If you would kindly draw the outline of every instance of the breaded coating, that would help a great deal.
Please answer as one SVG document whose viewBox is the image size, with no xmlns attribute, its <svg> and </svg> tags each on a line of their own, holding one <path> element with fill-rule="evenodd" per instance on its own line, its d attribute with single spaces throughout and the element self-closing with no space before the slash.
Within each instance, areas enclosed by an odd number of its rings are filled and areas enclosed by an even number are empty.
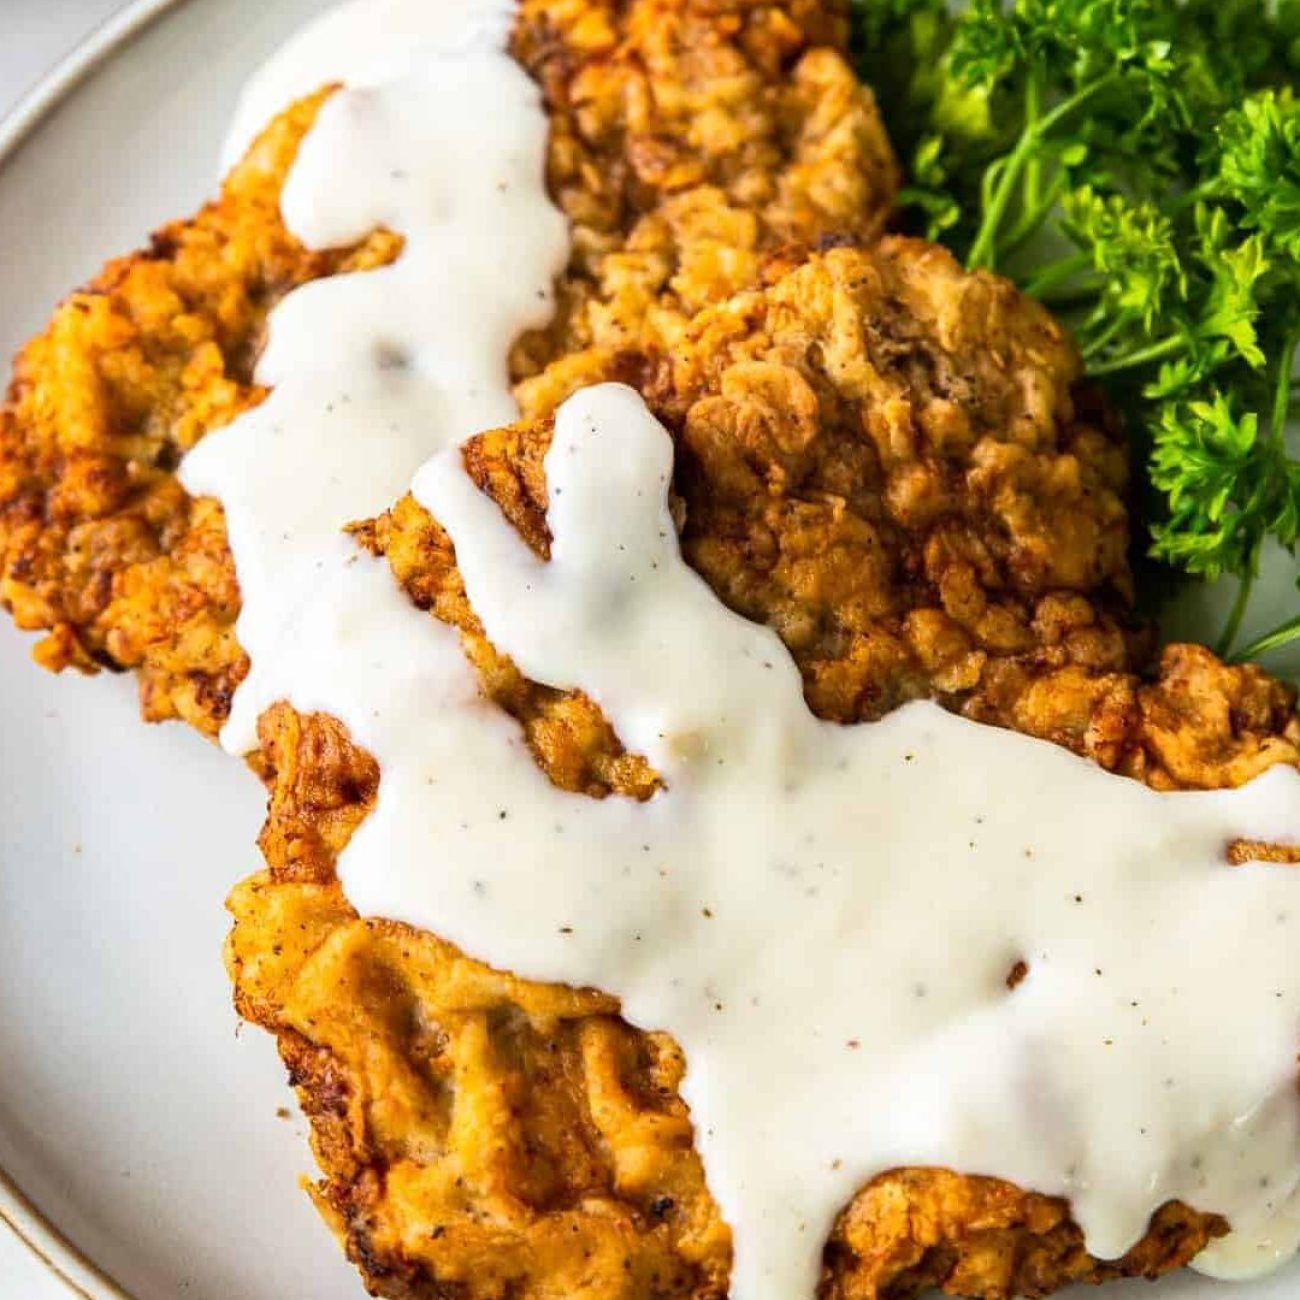
<svg viewBox="0 0 1300 1300">
<path fill-rule="evenodd" d="M 676 508 L 685 556 L 731 607 L 776 629 L 800 666 L 810 707 L 823 718 L 864 722 L 922 695 L 978 718 L 1045 737 L 1161 788 L 1231 785 L 1300 754 L 1294 694 L 1256 669 L 1224 666 L 1199 647 L 1171 647 L 1155 676 L 1139 676 L 1149 641 L 1131 610 L 1123 444 L 1079 381 L 1079 359 L 1058 325 L 997 278 L 965 274 L 939 249 L 903 240 L 860 251 L 882 232 L 898 173 L 871 100 L 845 63 L 842 9 L 812 0 L 523 0 L 512 48 L 542 87 L 550 120 L 548 184 L 573 226 L 574 250 L 552 326 L 520 339 L 510 360 L 525 420 L 469 444 L 469 470 L 541 555 L 547 553 L 543 464 L 555 405 L 582 383 L 616 376 L 637 382 L 677 440 Z M 680 1089 L 686 1062 L 670 1037 L 629 1027 L 608 995 L 528 982 L 484 966 L 431 934 L 354 913 L 336 877 L 337 858 L 374 803 L 382 774 L 335 720 L 278 705 L 260 723 L 270 807 L 261 842 L 268 869 L 235 889 L 227 957 L 240 1013 L 274 1033 L 309 1118 L 322 1174 L 315 1198 L 375 1295 L 433 1300 L 723 1300 L 731 1265 L 730 1233 L 709 1193 Z M 233 632 L 240 599 L 219 505 L 184 494 L 175 471 L 186 450 L 265 396 L 251 380 L 270 308 L 300 283 L 391 261 L 401 237 L 381 230 L 357 248 L 310 254 L 282 226 L 277 197 L 325 91 L 274 121 L 198 217 L 163 228 L 150 250 L 112 264 L 21 353 L 0 422 L 0 595 L 22 627 L 47 630 L 37 655 L 47 666 L 136 670 L 146 718 L 178 717 L 214 735 L 248 666 Z M 909 1169 L 883 1172 L 844 1209 L 826 1247 L 822 1300 L 901 1300 L 934 1286 L 975 1298 L 1046 1294 L 1072 1281 L 1158 1275 L 1183 1264 L 1226 1226 L 1215 1216 L 1170 1203 L 1124 1260 L 1092 1260 L 1065 1202 L 957 1171 Z M 488 695 L 517 719 L 544 771 L 560 787 L 592 797 L 649 797 L 658 776 L 620 741 L 591 699 L 531 683 L 481 635 L 443 530 L 410 499 L 357 530 L 358 543 L 386 556 L 413 601 L 459 629 Z"/>
<path fill-rule="evenodd" d="M 513 51 L 542 86 L 551 120 L 547 178 L 552 194 L 573 223 L 574 261 L 560 286 L 560 309 L 551 328 L 519 341 L 512 364 L 516 377 L 536 377 L 516 390 L 525 415 L 547 414 L 569 393 L 603 371 L 612 348 L 673 345 L 695 312 L 757 282 L 773 249 L 809 249 L 840 238 L 868 242 L 882 233 L 899 181 L 898 168 L 871 99 L 842 55 L 848 30 L 843 0 L 636 0 L 628 6 L 582 0 L 523 0 Z"/>
<path fill-rule="evenodd" d="M 724 1300 L 731 1261 L 731 1235 L 708 1188 L 679 1089 L 686 1062 L 668 1034 L 640 1032 L 619 1019 L 617 1001 L 593 991 L 529 982 L 482 965 L 428 932 L 385 920 L 360 918 L 347 902 L 335 873 L 338 854 L 375 802 L 380 770 L 336 720 L 277 705 L 262 718 L 263 759 L 272 796 L 261 842 L 269 867 L 234 890 L 227 956 L 240 1014 L 274 1032 L 312 1129 L 312 1145 L 323 1174 L 314 1199 L 374 1295 L 412 1300 Z M 1118 1262 L 1092 1259 L 1064 1201 L 1020 1190 L 1004 1181 L 934 1169 L 899 1169 L 876 1177 L 839 1216 L 826 1249 L 820 1300 L 902 1300 L 937 1286 L 962 1297 L 1042 1296 L 1071 1282 L 1160 1275 L 1183 1265 L 1226 1226 L 1220 1218 L 1171 1202 L 1158 1211 L 1146 1236 Z M 600 744 L 583 697 L 540 700 L 520 713 L 525 726 L 547 714 L 556 761 L 542 760 L 552 778 L 599 765 L 609 756 L 578 752 Z M 642 789 L 615 780 L 612 791 L 637 796 Z"/>
<path fill-rule="evenodd" d="M 358 919 L 333 874 L 336 854 L 376 798 L 378 769 L 331 718 L 299 716 L 281 704 L 263 717 L 264 760 L 273 766 L 271 809 L 261 843 L 272 869 L 238 887 L 229 903 L 237 919 L 226 952 L 241 1014 L 274 1029 L 312 1126 L 314 1150 L 325 1174 L 317 1201 L 375 1295 L 410 1297 L 574 1298 L 722 1296 L 729 1265 L 729 1236 L 707 1194 L 686 1108 L 677 1095 L 685 1061 L 666 1035 L 640 1035 L 617 1020 L 617 1003 L 598 994 L 530 984 L 476 963 L 432 935 L 386 921 Z"/>
<path fill-rule="evenodd" d="M 1200 647 L 1172 646 L 1151 680 L 1130 672 L 1122 448 L 1072 392 L 1079 368 L 1071 346 L 1047 315 L 992 277 L 962 273 L 944 252 L 907 240 L 888 240 L 873 252 L 842 248 L 812 258 L 773 284 L 706 311 L 681 334 L 670 357 L 624 357 L 618 372 L 639 382 L 677 443 L 674 508 L 685 555 L 727 603 L 778 631 L 800 667 L 813 711 L 848 722 L 868 720 L 917 695 L 1056 741 L 1161 788 L 1232 786 L 1275 762 L 1300 762 L 1294 692 L 1255 669 L 1225 666 Z M 336 859 L 375 801 L 382 773 L 336 720 L 276 706 L 261 721 L 270 810 L 261 843 L 269 868 L 234 891 L 228 961 L 241 1013 L 275 1033 L 313 1125 L 321 1207 L 373 1291 L 381 1296 L 481 1300 L 721 1300 L 727 1293 L 731 1238 L 708 1189 L 678 1089 L 685 1063 L 669 1037 L 628 1027 L 613 999 L 493 972 L 430 934 L 354 913 L 336 881 Z M 1072 1282 L 1157 1276 L 1182 1266 L 1227 1226 L 1220 1217 L 1172 1201 L 1155 1213 L 1146 1236 L 1117 1262 L 1091 1258 L 1067 1203 L 993 1179 L 940 1169 L 894 1169 L 872 1180 L 840 1214 L 825 1250 L 820 1300 L 903 1300 L 935 1287 L 982 1300 L 1045 1295 Z M 466 597 L 449 537 L 410 497 L 355 535 L 388 562 L 413 603 L 458 629 L 487 695 L 517 719 L 540 766 L 557 786 L 592 797 L 648 797 L 658 780 L 643 758 L 627 753 L 591 698 L 533 684 L 488 643 Z M 473 438 L 463 451 L 468 472 L 539 555 L 548 555 L 544 463 L 554 421 L 542 417 Z"/>
<path fill-rule="evenodd" d="M 163 227 L 148 250 L 115 262 L 59 308 L 47 330 L 21 351 L 0 420 L 0 597 L 21 627 L 47 631 L 35 654 L 48 667 L 135 669 L 146 719 L 179 717 L 210 736 L 219 730 L 248 665 L 233 633 L 240 597 L 218 505 L 187 498 L 174 473 L 185 451 L 265 396 L 251 380 L 268 313 L 289 291 L 314 278 L 381 265 L 400 253 L 400 237 L 380 231 L 356 249 L 310 253 L 284 228 L 277 201 L 286 176 L 325 92 L 278 117 L 228 177 L 218 198 L 192 219 Z M 531 412 L 546 412 L 614 349 L 672 338 L 695 310 L 754 282 L 769 251 L 833 238 L 873 239 L 883 227 L 897 184 L 897 168 L 871 98 L 842 56 L 847 26 L 838 2 L 751 0 L 523 0 L 513 34 L 513 50 L 542 88 L 549 121 L 548 186 L 573 225 L 573 258 L 558 286 L 559 311 L 551 328 L 520 339 L 511 361 L 522 401 Z"/>
<path fill-rule="evenodd" d="M 1253 665 L 1228 667 L 1201 646 L 1171 646 L 1147 673 L 1149 630 L 1135 626 L 1129 565 L 1126 444 L 1086 385 L 1072 340 L 1044 309 L 998 277 L 963 271 L 947 251 L 918 241 L 889 238 L 872 252 L 844 248 L 810 259 L 772 286 L 705 311 L 646 386 L 652 404 L 677 437 L 684 554 L 729 606 L 777 631 L 799 662 L 812 711 L 845 722 L 875 718 L 907 699 L 927 695 L 973 718 L 1053 741 L 1160 789 L 1240 785 L 1276 762 L 1300 762 L 1296 691 Z"/>
<path fill-rule="evenodd" d="M 872 720 L 913 698 L 933 698 L 970 717 L 1054 741 L 1159 789 L 1239 786 L 1276 762 L 1300 762 L 1300 726 L 1293 689 L 1253 665 L 1225 665 L 1202 646 L 1170 645 L 1152 672 L 1139 674 L 1148 642 L 1132 611 L 1123 441 L 1097 417 L 1069 338 L 1044 310 L 997 277 L 962 271 L 944 249 L 917 241 L 889 237 L 872 250 L 841 248 L 811 258 L 772 284 L 702 312 L 667 356 L 624 357 L 609 373 L 639 386 L 677 441 L 675 489 L 684 556 L 729 606 L 778 632 L 799 664 L 810 709 L 842 723 Z M 471 473 L 539 553 L 546 551 L 544 459 L 552 422 L 541 418 L 473 438 L 464 453 Z M 415 602 L 476 633 L 448 542 L 428 515 L 408 499 L 362 536 L 387 554 Z M 511 672 L 477 636 L 471 651 L 487 679 Z"/>
<path fill-rule="evenodd" d="M 218 729 L 247 665 L 232 633 L 240 597 L 219 504 L 189 499 L 175 476 L 180 459 L 203 435 L 263 399 L 251 376 L 269 306 L 300 284 L 315 277 L 373 266 L 393 257 L 399 242 L 382 232 L 353 250 L 309 254 L 283 228 L 277 204 L 282 181 L 323 99 L 320 95 L 297 105 L 268 128 L 226 182 L 222 195 L 190 221 L 171 223 L 154 236 L 151 250 L 111 262 L 90 285 L 60 306 L 47 330 L 19 353 L 7 402 L 0 409 L 0 596 L 20 628 L 48 630 L 34 653 L 50 669 L 107 667 L 138 670 L 142 711 L 150 721 L 179 716 L 209 734 Z"/>
</svg>

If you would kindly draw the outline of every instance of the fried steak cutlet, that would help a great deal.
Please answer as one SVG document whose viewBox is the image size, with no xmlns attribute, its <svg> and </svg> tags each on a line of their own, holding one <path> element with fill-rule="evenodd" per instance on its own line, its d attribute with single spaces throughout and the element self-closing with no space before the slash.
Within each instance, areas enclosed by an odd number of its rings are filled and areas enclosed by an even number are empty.
<svg viewBox="0 0 1300 1300">
<path fill-rule="evenodd" d="M 176 479 L 177 463 L 196 442 L 265 397 L 252 378 L 269 311 L 291 290 L 315 278 L 375 267 L 399 255 L 401 236 L 381 231 L 353 248 L 312 253 L 293 238 L 280 219 L 279 192 L 326 91 L 292 107 L 266 129 L 208 207 L 157 232 L 148 250 L 113 262 L 57 310 L 47 330 L 21 351 L 0 421 L 0 597 L 22 628 L 46 630 L 35 656 L 46 666 L 135 670 L 146 719 L 181 718 L 210 736 L 219 731 L 248 663 L 234 635 L 240 597 L 219 505 L 187 496 Z M 897 169 L 873 102 L 841 54 L 848 34 L 842 9 L 819 0 L 631 0 L 522 0 L 513 32 L 513 53 L 541 86 L 549 121 L 548 186 L 572 227 L 573 256 L 558 286 L 558 312 L 551 327 L 518 340 L 510 365 L 526 412 L 548 411 L 614 349 L 672 340 L 697 309 L 756 281 L 767 253 L 833 238 L 872 239 L 880 233 L 897 185 Z"/>
<path fill-rule="evenodd" d="M 874 255 L 846 248 L 804 261 L 799 250 L 878 236 L 898 178 L 872 103 L 842 58 L 843 14 L 812 2 L 523 0 L 513 50 L 542 87 L 550 120 L 548 183 L 573 226 L 574 251 L 552 327 L 520 339 L 510 360 L 525 421 L 475 440 L 465 455 L 478 482 L 543 554 L 547 415 L 576 385 L 612 376 L 635 379 L 678 442 L 677 496 L 685 555 L 730 606 L 777 629 L 800 666 L 810 707 L 822 717 L 867 721 L 916 696 L 1065 744 L 1112 768 L 1166 788 L 1239 784 L 1273 762 L 1297 762 L 1300 732 L 1290 691 L 1253 668 L 1228 668 L 1195 646 L 1169 649 L 1154 679 L 1133 674 L 1146 648 L 1131 611 L 1122 444 L 1078 385 L 1078 358 L 1052 320 L 995 278 L 965 275 L 937 249 L 891 240 Z M 727 1292 L 731 1239 L 709 1194 L 678 1087 L 686 1064 L 669 1037 L 630 1028 L 606 995 L 529 983 L 485 967 L 427 933 L 355 915 L 335 878 L 336 859 L 376 798 L 381 773 L 334 720 L 277 706 L 262 719 L 262 762 L 272 797 L 262 844 L 269 868 L 234 891 L 228 960 L 241 1013 L 274 1032 L 309 1116 L 323 1176 L 316 1200 L 377 1295 L 466 1300 L 716 1300 Z M 42 663 L 137 670 L 146 718 L 179 717 L 214 735 L 247 666 L 233 631 L 240 599 L 219 505 L 185 496 L 174 473 L 186 450 L 265 396 L 251 378 L 269 310 L 298 284 L 391 261 L 401 236 L 380 231 L 356 248 L 309 253 L 282 226 L 277 196 L 325 91 L 274 121 L 198 217 L 163 228 L 148 251 L 112 264 L 22 352 L 0 423 L 0 594 L 21 626 L 44 629 Z M 1124 1260 L 1092 1260 L 1065 1203 L 995 1181 L 942 1170 L 891 1170 L 846 1206 L 827 1246 L 822 1295 L 837 1300 L 910 1295 L 934 1285 L 971 1297 L 1046 1293 L 1070 1281 L 1159 1274 L 1184 1263 L 1225 1226 L 1214 1216 L 1171 1203 Z M 438 524 L 409 499 L 357 535 L 388 560 L 414 602 L 458 627 L 489 695 L 519 720 L 542 767 L 558 786 L 592 796 L 647 797 L 656 774 L 623 748 L 591 700 L 531 684 L 482 638 Z"/>
<path fill-rule="evenodd" d="M 873 720 L 912 698 L 933 698 L 970 717 L 1053 741 L 1159 789 L 1238 786 L 1274 763 L 1300 759 L 1295 692 L 1252 665 L 1226 666 L 1202 646 L 1170 645 L 1153 673 L 1136 674 L 1148 640 L 1132 611 L 1124 442 L 1085 387 L 1072 341 L 1047 312 L 998 277 L 962 271 L 945 249 L 891 236 L 871 251 L 843 248 L 812 257 L 769 285 L 702 312 L 670 352 L 618 357 L 610 373 L 632 380 L 676 437 L 683 554 L 732 609 L 777 631 L 800 665 L 808 704 L 817 715 L 845 723 Z M 546 551 L 544 460 L 550 428 L 544 419 L 475 437 L 465 451 L 471 471 L 535 548 Z M 416 603 L 472 630 L 452 558 L 422 511 L 408 499 L 372 529 Z M 477 640 L 471 650 L 488 680 L 513 672 Z"/>
<path fill-rule="evenodd" d="M 942 250 L 892 238 L 871 251 L 843 248 L 813 257 L 770 284 L 702 312 L 671 351 L 621 360 L 676 440 L 675 506 L 684 555 L 727 604 L 779 632 L 802 671 L 808 703 L 821 717 L 860 722 L 926 693 L 967 714 L 1041 735 L 1160 788 L 1233 786 L 1274 763 L 1300 763 L 1300 725 L 1293 692 L 1253 667 L 1228 668 L 1197 647 L 1173 647 L 1150 681 L 1130 672 L 1122 444 L 1072 394 L 1079 367 L 1070 343 L 1046 313 L 992 276 L 964 274 Z M 708 1191 L 679 1086 L 686 1063 L 669 1036 L 632 1029 L 601 993 L 531 983 L 483 966 L 427 932 L 355 914 L 336 879 L 337 858 L 376 800 L 382 774 L 336 720 L 276 706 L 261 719 L 270 811 L 261 842 L 269 868 L 234 891 L 228 958 L 240 1013 L 274 1032 L 309 1118 L 323 1175 L 315 1197 L 374 1293 L 394 1297 L 536 1300 L 720 1300 L 727 1292 L 731 1238 Z M 1066 1203 L 997 1180 L 938 1169 L 896 1169 L 876 1177 L 841 1213 L 825 1250 L 821 1300 L 893 1300 L 936 1287 L 967 1297 L 1041 1296 L 1071 1282 L 1159 1275 L 1183 1265 L 1226 1226 L 1219 1217 L 1172 1201 L 1156 1212 L 1146 1236 L 1120 1261 L 1091 1258 Z M 356 534 L 389 564 L 413 603 L 457 628 L 486 694 L 517 719 L 539 764 L 557 786 L 591 797 L 648 797 L 658 778 L 642 759 L 625 751 L 592 699 L 533 684 L 487 642 L 467 601 L 448 536 L 410 497 Z M 544 416 L 470 440 L 466 468 L 538 554 L 547 555 L 545 456 L 553 426 Z"/>
</svg>

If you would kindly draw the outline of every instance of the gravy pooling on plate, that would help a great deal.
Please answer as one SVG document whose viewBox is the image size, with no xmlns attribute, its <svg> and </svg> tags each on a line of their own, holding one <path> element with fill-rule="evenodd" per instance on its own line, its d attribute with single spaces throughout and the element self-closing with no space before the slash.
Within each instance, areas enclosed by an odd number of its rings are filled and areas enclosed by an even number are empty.
<svg viewBox="0 0 1300 1300">
<path fill-rule="evenodd" d="M 505 363 L 513 339 L 548 319 L 551 282 L 568 255 L 564 223 L 542 184 L 546 126 L 536 89 L 504 51 L 510 15 L 495 4 L 466 5 L 454 24 L 423 3 L 363 0 L 329 17 L 265 78 L 249 112 L 338 77 L 351 84 L 327 103 L 293 170 L 283 203 L 288 224 L 311 246 L 336 246 L 385 225 L 406 241 L 391 267 L 307 284 L 275 309 L 257 379 L 274 390 L 265 403 L 206 439 L 183 464 L 186 487 L 222 500 L 244 603 L 237 631 L 253 662 L 222 739 L 236 753 L 252 748 L 257 714 L 277 700 L 338 717 L 381 764 L 379 805 L 342 854 L 341 877 L 356 908 L 437 931 L 481 958 L 531 977 L 610 989 L 634 1024 L 671 1031 L 688 1052 L 686 1089 L 711 1186 L 735 1234 L 735 1300 L 811 1295 L 830 1221 L 857 1188 L 888 1167 L 931 1164 L 998 1176 L 1069 1200 L 1094 1255 L 1119 1256 L 1170 1198 L 1226 1215 L 1236 1231 L 1200 1256 L 1207 1272 L 1264 1272 L 1296 1248 L 1300 1142 L 1295 1066 L 1300 1036 L 1300 878 L 1281 865 L 1227 865 L 1232 841 L 1300 839 L 1300 773 L 1279 767 L 1238 792 L 1160 795 L 1048 745 L 912 704 L 877 724 L 841 728 L 812 718 L 787 652 L 772 633 L 732 615 L 681 561 L 667 502 L 672 443 L 631 391 L 610 385 L 582 391 L 562 408 L 548 461 L 552 560 L 539 563 L 462 471 L 457 441 L 514 416 Z M 647 803 L 563 794 L 538 772 L 515 723 L 483 699 L 455 635 L 411 606 L 382 562 L 359 554 L 340 529 L 397 498 L 420 460 L 445 447 L 417 476 L 415 493 L 451 533 L 472 602 L 490 639 L 536 681 L 590 693 L 628 747 L 653 763 L 665 788 Z"/>
</svg>

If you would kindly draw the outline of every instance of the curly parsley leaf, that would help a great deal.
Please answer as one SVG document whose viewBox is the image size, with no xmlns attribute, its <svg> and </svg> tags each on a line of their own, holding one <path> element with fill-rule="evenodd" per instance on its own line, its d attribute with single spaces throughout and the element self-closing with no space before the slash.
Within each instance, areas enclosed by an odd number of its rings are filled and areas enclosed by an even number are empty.
<svg viewBox="0 0 1300 1300">
<path fill-rule="evenodd" d="M 1243 573 L 1253 567 L 1260 537 L 1272 533 L 1283 545 L 1294 546 L 1300 529 L 1300 463 L 1288 461 L 1280 444 L 1260 432 L 1257 414 L 1235 412 L 1229 398 L 1217 392 L 1211 400 L 1167 404 L 1161 409 L 1151 462 L 1151 481 L 1168 494 L 1170 517 L 1153 528 L 1156 553 L 1196 574 L 1215 579 L 1225 573 Z"/>
<path fill-rule="evenodd" d="M 1247 99 L 1237 109 L 1226 114 L 1219 125 L 1215 151 L 1218 175 L 1213 192 L 1239 205 L 1244 228 L 1262 231 L 1279 252 L 1292 259 L 1300 259 L 1300 109 L 1289 87 L 1281 92 L 1269 91 Z"/>
<path fill-rule="evenodd" d="M 1298 463 L 1283 438 L 1300 315 L 1300 108 L 1292 89 L 1300 69 L 1300 0 L 969 0 L 853 0 L 860 70 L 876 90 L 912 176 L 902 199 L 913 227 L 946 243 L 973 268 L 996 269 L 1054 307 L 1075 330 L 1090 373 L 1105 379 L 1146 462 L 1146 479 L 1164 506 L 1149 522 L 1152 555 L 1193 577 L 1235 576 L 1241 593 L 1221 646 L 1230 651 L 1267 542 L 1295 551 Z M 1299 618 L 1259 638 L 1244 653 L 1254 653 L 1300 636 Z"/>
</svg>

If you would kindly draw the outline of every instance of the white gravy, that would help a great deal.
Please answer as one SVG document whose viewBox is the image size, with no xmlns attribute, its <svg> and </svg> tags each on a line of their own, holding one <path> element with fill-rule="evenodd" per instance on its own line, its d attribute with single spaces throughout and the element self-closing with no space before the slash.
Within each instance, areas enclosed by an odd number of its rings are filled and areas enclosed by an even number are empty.
<svg viewBox="0 0 1300 1300">
<path fill-rule="evenodd" d="M 1277 768 L 1238 792 L 1157 794 L 1050 745 L 914 704 L 875 724 L 841 728 L 811 716 L 790 657 L 775 635 L 728 612 L 681 559 L 666 502 L 672 443 L 632 391 L 610 384 L 581 392 L 562 407 L 547 464 L 553 559 L 540 564 L 464 473 L 454 440 L 513 416 L 504 370 L 511 337 L 547 317 L 549 280 L 564 260 L 563 224 L 540 188 L 545 123 L 531 85 L 506 57 L 501 23 L 495 42 L 369 49 L 369 86 L 332 99 L 305 145 L 284 200 L 290 225 L 311 244 L 340 244 L 383 222 L 407 237 L 405 254 L 389 269 L 307 285 L 276 309 L 258 379 L 276 389 L 264 405 L 208 439 L 185 461 L 185 484 L 224 502 L 245 606 L 238 632 L 254 663 L 223 739 L 236 752 L 249 748 L 256 714 L 275 699 L 338 716 L 381 764 L 379 802 L 339 862 L 344 888 L 357 909 L 430 928 L 501 968 L 617 993 L 632 1023 L 671 1031 L 688 1053 L 686 1089 L 711 1186 L 735 1235 L 734 1300 L 810 1298 L 833 1216 L 870 1177 L 897 1165 L 941 1165 L 1068 1197 L 1094 1255 L 1118 1257 L 1142 1234 L 1152 1211 L 1171 1197 L 1227 1215 L 1236 1230 L 1197 1260 L 1206 1271 L 1238 1277 L 1269 1270 L 1297 1248 L 1300 1198 L 1300 872 L 1280 866 L 1224 864 L 1232 838 L 1300 840 L 1300 772 Z M 470 597 L 490 639 L 539 682 L 583 689 L 600 703 L 626 745 L 654 763 L 667 788 L 649 803 L 566 795 L 540 775 L 514 722 L 483 699 L 454 632 L 411 607 L 382 562 L 356 553 L 337 528 L 396 499 L 416 462 L 436 447 L 414 490 L 452 534 Z M 330 79 L 392 2 L 353 4 L 273 93 Z M 1029 971 L 1015 989 L 1005 979 L 1019 960 Z"/>
<path fill-rule="evenodd" d="M 333 83 L 345 84 L 351 91 L 377 88 L 420 66 L 425 57 L 460 49 L 472 41 L 483 40 L 486 48 L 504 51 L 514 10 L 513 0 L 348 0 L 327 10 L 296 33 L 253 75 L 241 94 L 223 144 L 221 159 L 222 170 L 231 169 L 270 120 L 297 100 Z M 464 108 L 480 110 L 490 100 L 477 94 Z M 531 127 L 537 128 L 537 115 L 532 115 Z"/>
<path fill-rule="evenodd" d="M 551 319 L 554 279 L 569 258 L 567 223 L 544 189 L 547 124 L 537 87 L 505 52 L 512 11 L 493 0 L 456 0 L 462 22 L 449 25 L 443 5 L 419 0 L 363 0 L 327 15 L 268 65 L 244 100 L 263 122 L 299 95 L 357 70 L 361 82 L 330 97 L 303 144 L 282 196 L 287 226 L 310 247 L 344 247 L 383 225 L 406 238 L 401 258 L 388 267 L 309 283 L 286 297 L 273 311 L 256 379 L 274 390 L 265 403 L 199 445 L 183 462 L 182 481 L 190 492 L 222 499 L 244 602 L 236 631 L 253 667 L 239 691 L 221 740 L 235 754 L 256 748 L 256 719 L 294 680 L 304 606 L 340 602 L 327 595 L 355 558 L 355 547 L 339 532 L 345 524 L 381 513 L 407 490 L 412 473 L 428 455 L 473 431 L 516 419 L 506 359 L 515 337 Z"/>
</svg>

